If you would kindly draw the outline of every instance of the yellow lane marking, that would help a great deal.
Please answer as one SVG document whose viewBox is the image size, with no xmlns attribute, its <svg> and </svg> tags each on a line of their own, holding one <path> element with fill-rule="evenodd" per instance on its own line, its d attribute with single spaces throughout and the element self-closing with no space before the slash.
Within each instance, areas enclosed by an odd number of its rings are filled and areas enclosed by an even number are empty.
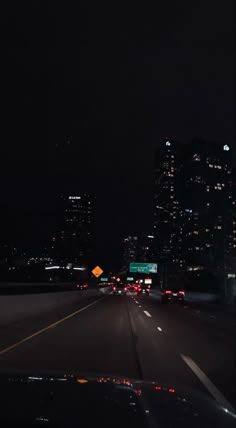
<svg viewBox="0 0 236 428">
<path fill-rule="evenodd" d="M 104 299 L 106 296 L 103 297 L 74 312 L 59 320 L 52 324 L 51 324 L 44 328 L 26 337 L 15 343 L 0 351 L 0 355 L 2 355 L 13 349 L 26 342 L 37 336 L 46 331 L 52 328 L 53 328 L 66 320 L 74 316 L 92 306 Z"/>
</svg>

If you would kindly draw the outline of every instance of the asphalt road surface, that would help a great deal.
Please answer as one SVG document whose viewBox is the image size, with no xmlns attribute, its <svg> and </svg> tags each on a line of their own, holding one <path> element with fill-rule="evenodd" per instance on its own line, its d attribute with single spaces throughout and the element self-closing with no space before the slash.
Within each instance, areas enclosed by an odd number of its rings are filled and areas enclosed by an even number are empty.
<svg viewBox="0 0 236 428">
<path fill-rule="evenodd" d="M 80 303 L 77 307 L 66 307 L 63 311 L 27 321 L 23 321 L 0 330 L 0 369 L 26 369 L 31 370 L 44 369 L 48 370 L 56 369 L 68 371 L 79 370 L 84 373 L 114 375 L 155 381 L 170 385 L 184 385 L 211 395 L 225 407 L 229 403 L 234 406 L 236 402 L 235 385 L 236 374 L 235 365 L 235 319 L 233 311 L 222 314 L 220 308 L 198 306 L 189 304 L 179 305 L 175 303 L 162 305 L 157 295 L 140 296 L 130 293 L 126 296 L 117 296 L 109 295 Z"/>
</svg>

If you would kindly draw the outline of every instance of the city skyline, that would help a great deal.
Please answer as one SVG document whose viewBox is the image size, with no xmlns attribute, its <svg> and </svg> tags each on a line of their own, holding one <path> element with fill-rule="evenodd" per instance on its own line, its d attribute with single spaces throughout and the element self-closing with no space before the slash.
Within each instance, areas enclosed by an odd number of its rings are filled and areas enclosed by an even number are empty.
<svg viewBox="0 0 236 428">
<path fill-rule="evenodd" d="M 160 154 L 161 147 L 167 148 L 169 150 L 174 148 L 173 154 L 174 153 L 171 166 L 173 171 L 169 170 L 175 181 L 173 189 L 176 187 L 175 192 L 181 193 L 180 182 L 176 183 L 176 172 L 183 164 L 183 160 L 187 153 L 192 153 L 195 149 L 194 142 L 193 145 L 184 144 L 167 139 L 159 143 L 159 148 L 153 158 L 153 179 L 149 184 L 150 197 L 149 198 L 149 203 L 145 205 L 145 209 L 149 212 L 151 221 L 147 222 L 142 217 L 142 209 L 138 211 L 141 213 L 139 215 L 135 214 L 136 218 L 140 223 L 141 227 L 127 230 L 127 234 L 123 231 L 113 236 L 109 236 L 109 240 L 113 240 L 115 250 L 110 253 L 110 259 L 106 260 L 106 249 L 103 248 L 104 252 L 101 252 L 100 249 L 107 238 L 106 231 L 101 229 L 101 222 L 98 221 L 106 210 L 106 204 L 102 205 L 102 201 L 97 198 L 96 217 L 95 219 L 97 232 L 96 247 L 96 261 L 106 267 L 119 268 L 122 263 L 122 239 L 127 235 L 137 235 L 137 237 L 148 235 L 148 231 L 155 234 L 155 218 L 152 217 L 153 203 L 153 190 L 155 187 L 155 183 L 157 171 L 154 162 L 161 161 Z M 62 225 L 59 220 L 61 216 L 60 208 L 57 202 L 54 207 L 54 212 L 53 221 L 54 225 L 48 233 L 40 247 L 39 242 L 35 241 L 36 247 L 32 254 L 39 254 L 43 247 L 45 248 L 46 242 L 51 237 L 58 233 Z M 231 149 L 224 151 L 224 147 L 230 148 L 226 145 L 217 143 L 210 143 L 201 139 L 195 141 L 200 141 L 205 152 L 209 154 L 210 160 L 215 150 L 217 153 L 217 147 L 223 153 L 227 154 L 231 164 L 232 158 Z M 77 186 L 73 185 L 74 192 L 67 192 L 67 195 L 78 195 L 83 193 L 75 191 Z M 51 195 L 51 198 L 59 201 L 59 195 Z M 157 251 L 155 258 L 159 260 L 161 259 L 160 255 Z M 165 240 L 163 247 L 164 249 L 168 240 Z M 161 220 L 160 213 L 159 211 L 158 216 L 159 221 Z M 113 223 L 114 232 L 116 227 Z M 157 158 L 157 153 L 159 153 L 159 158 Z M 139 255 L 137 260 L 141 260 Z M 22 249 L 20 245 L 18 249 Z M 175 201 L 174 203 L 180 203 Z M 103 242 L 99 242 L 100 239 Z"/>
<path fill-rule="evenodd" d="M 7 9 L 4 21 L 4 32 L 8 41 L 4 66 L 5 77 L 8 84 L 3 92 L 3 117 L 0 176 L 2 185 L 0 206 L 1 212 L 1 237 L 22 243 L 27 248 L 34 248 L 39 241 L 42 247 L 45 239 L 51 232 L 56 214 L 54 198 L 67 188 L 71 191 L 95 191 L 100 205 L 98 221 L 100 225 L 98 232 L 99 250 L 105 260 L 110 263 L 110 246 L 118 253 L 120 236 L 141 231 L 144 222 L 150 231 L 152 220 L 152 211 L 148 209 L 152 196 L 153 162 L 156 146 L 166 139 L 189 143 L 194 135 L 198 135 L 209 141 L 215 141 L 234 146 L 234 103 L 232 90 L 234 83 L 233 12 L 233 2 L 229 0 L 223 9 L 220 2 L 214 2 L 214 7 L 186 2 L 173 4 L 171 14 L 167 4 L 160 5 L 158 15 L 135 7 L 135 12 L 129 7 L 115 17 L 111 11 L 111 19 L 106 21 L 107 12 L 99 4 L 93 8 L 74 6 L 74 13 L 48 5 L 47 11 L 39 4 L 32 3 L 26 10 L 22 5 Z M 47 34 L 42 32 L 43 25 L 47 28 L 47 22 L 51 22 Z"/>
</svg>

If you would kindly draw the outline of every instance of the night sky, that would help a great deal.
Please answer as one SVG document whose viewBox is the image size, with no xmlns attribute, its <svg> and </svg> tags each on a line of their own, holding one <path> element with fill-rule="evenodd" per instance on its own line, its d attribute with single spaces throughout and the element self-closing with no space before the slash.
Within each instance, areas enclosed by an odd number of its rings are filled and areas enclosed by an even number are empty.
<svg viewBox="0 0 236 428">
<path fill-rule="evenodd" d="M 1 218 L 1 241 L 10 241 L 16 245 L 36 251 L 55 230 L 57 222 L 56 197 L 63 191 L 94 191 L 97 195 L 97 215 L 99 262 L 108 265 L 117 260 L 121 236 L 151 229 L 152 209 L 153 154 L 159 142 L 165 137 L 179 141 L 190 141 L 193 136 L 198 135 L 210 140 L 233 143 L 233 88 L 234 82 L 233 1 L 166 1 L 154 8 L 144 5 L 140 10 L 136 4 L 121 7 L 120 3 L 103 6 L 98 2 L 81 2 L 82 6 L 65 4 L 61 8 L 57 2 L 49 2 L 48 8 L 43 1 L 11 3 L 2 18 L 2 25 L 5 32 L 3 58 L 3 121 L 0 159 L 1 197 L 0 202 Z"/>
</svg>

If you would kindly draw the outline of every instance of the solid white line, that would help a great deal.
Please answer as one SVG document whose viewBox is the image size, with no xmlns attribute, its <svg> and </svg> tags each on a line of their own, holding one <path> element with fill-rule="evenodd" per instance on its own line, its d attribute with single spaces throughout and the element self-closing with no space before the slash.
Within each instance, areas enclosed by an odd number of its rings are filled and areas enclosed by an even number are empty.
<svg viewBox="0 0 236 428">
<path fill-rule="evenodd" d="M 15 343 L 0 351 L 0 355 L 2 355 L 24 343 L 28 341 L 46 331 L 52 328 L 53 328 L 66 320 L 76 315 L 81 312 L 97 303 L 105 298 L 107 296 L 105 296 L 101 298 L 76 311 L 61 319 L 52 324 L 51 324 L 44 328 L 36 332 L 29 336 L 28 336 L 21 340 Z"/>
<path fill-rule="evenodd" d="M 157 329 L 160 331 L 162 331 L 161 327 L 158 326 Z"/>
<path fill-rule="evenodd" d="M 234 413 L 235 413 L 235 409 L 232 406 L 224 396 L 216 387 L 200 368 L 197 365 L 191 358 L 182 354 L 180 354 L 180 355 L 185 362 L 191 369 L 198 378 L 204 385 L 205 387 L 211 394 L 219 404 Z"/>
<path fill-rule="evenodd" d="M 151 315 L 148 311 L 144 311 L 144 313 L 147 315 L 145 316 L 151 317 Z"/>
</svg>

